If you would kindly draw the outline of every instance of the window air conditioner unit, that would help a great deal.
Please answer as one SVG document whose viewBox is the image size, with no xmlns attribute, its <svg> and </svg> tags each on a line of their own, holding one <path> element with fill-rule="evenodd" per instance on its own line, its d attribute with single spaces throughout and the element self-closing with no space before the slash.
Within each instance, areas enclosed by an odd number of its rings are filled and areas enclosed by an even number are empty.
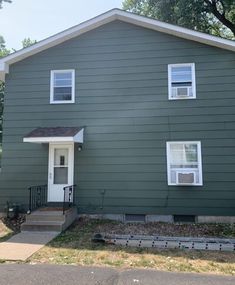
<svg viewBox="0 0 235 285">
<path fill-rule="evenodd" d="M 196 176 L 194 171 L 177 171 L 176 174 L 176 184 L 179 185 L 194 185 L 196 182 Z"/>
<path fill-rule="evenodd" d="M 188 97 L 190 96 L 190 89 L 187 87 L 176 87 L 176 97 L 181 97 L 179 98 Z"/>
</svg>

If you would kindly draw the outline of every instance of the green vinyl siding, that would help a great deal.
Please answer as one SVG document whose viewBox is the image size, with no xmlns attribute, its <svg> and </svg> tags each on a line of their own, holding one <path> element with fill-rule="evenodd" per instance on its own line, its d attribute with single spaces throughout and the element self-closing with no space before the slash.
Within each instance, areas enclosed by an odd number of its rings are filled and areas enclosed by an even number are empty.
<svg viewBox="0 0 235 285">
<path fill-rule="evenodd" d="M 106 25 L 30 57 L 10 66 L 10 73 L 6 79 L 6 95 L 5 102 L 2 171 L 0 175 L 0 209 L 8 200 L 28 205 L 28 186 L 47 183 L 48 159 L 48 145 L 23 143 L 23 136 L 38 127 L 77 126 L 85 126 L 83 150 L 79 153 L 75 145 L 75 184 L 77 184 L 76 198 L 79 211 L 83 213 L 173 214 L 206 215 L 235 215 L 235 53 L 172 36 L 118 21 Z M 201 141 L 202 155 L 203 187 L 167 186 L 166 141 L 191 141 Z M 196 100 L 168 101 L 168 64 L 195 63 L 196 83 Z M 75 104 L 50 105 L 50 70 L 75 69 Z"/>
</svg>

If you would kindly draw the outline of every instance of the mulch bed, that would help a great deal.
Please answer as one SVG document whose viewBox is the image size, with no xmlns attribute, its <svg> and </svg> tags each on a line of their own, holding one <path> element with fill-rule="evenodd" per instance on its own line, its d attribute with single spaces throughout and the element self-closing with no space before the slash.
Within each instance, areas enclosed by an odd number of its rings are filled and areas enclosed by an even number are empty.
<svg viewBox="0 0 235 285">
<path fill-rule="evenodd" d="M 129 235 L 149 235 L 166 236 L 201 237 L 228 237 L 235 238 L 235 224 L 173 224 L 156 222 L 143 224 L 144 223 L 125 223 L 109 221 L 96 220 L 92 220 L 84 218 L 81 218 L 76 221 L 77 225 L 82 228 L 88 224 L 92 225 L 95 232 L 100 233 L 116 234 Z"/>
<path fill-rule="evenodd" d="M 179 236 L 204 237 L 228 237 L 235 238 L 235 224 L 178 224 L 176 223 L 174 224 L 157 222 L 153 223 L 126 223 L 116 222 L 108 220 L 96 220 L 85 218 L 80 218 L 75 222 L 74 226 L 78 225 L 81 229 L 88 224 L 91 225 L 95 233 L 99 232 L 112 234 L 133 235 L 147 235 L 170 236 Z M 20 214 L 16 219 L 11 219 L 4 217 L 0 219 L 5 225 L 15 233 L 20 232 L 20 228 L 21 224 L 25 221 L 25 215 Z"/>
</svg>

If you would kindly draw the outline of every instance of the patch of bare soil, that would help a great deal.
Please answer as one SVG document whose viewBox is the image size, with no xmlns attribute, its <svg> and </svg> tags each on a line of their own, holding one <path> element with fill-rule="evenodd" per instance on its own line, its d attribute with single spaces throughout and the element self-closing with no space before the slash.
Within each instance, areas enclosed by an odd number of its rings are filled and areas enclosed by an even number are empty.
<svg viewBox="0 0 235 285">
<path fill-rule="evenodd" d="M 99 222 L 95 225 L 94 229 L 96 232 L 112 234 L 120 234 L 127 235 L 125 234 L 136 235 L 148 235 L 165 236 L 202 237 L 235 237 L 235 224 L 173 224 L 157 222 L 151 223 L 133 223 L 109 222 Z M 88 219 L 80 219 L 76 221 L 78 225 L 81 226 L 92 221 Z"/>
</svg>

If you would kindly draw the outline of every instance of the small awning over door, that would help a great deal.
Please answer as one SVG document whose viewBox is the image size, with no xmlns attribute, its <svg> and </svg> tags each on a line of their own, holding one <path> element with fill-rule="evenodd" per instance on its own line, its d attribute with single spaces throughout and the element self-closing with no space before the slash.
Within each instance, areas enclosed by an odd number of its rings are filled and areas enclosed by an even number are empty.
<svg viewBox="0 0 235 285">
<path fill-rule="evenodd" d="M 25 136 L 23 139 L 24 142 L 37 143 L 43 143 L 62 142 L 60 143 L 66 142 L 83 143 L 83 139 L 84 127 L 51 127 L 47 128 L 39 128 L 35 129 Z"/>
</svg>

